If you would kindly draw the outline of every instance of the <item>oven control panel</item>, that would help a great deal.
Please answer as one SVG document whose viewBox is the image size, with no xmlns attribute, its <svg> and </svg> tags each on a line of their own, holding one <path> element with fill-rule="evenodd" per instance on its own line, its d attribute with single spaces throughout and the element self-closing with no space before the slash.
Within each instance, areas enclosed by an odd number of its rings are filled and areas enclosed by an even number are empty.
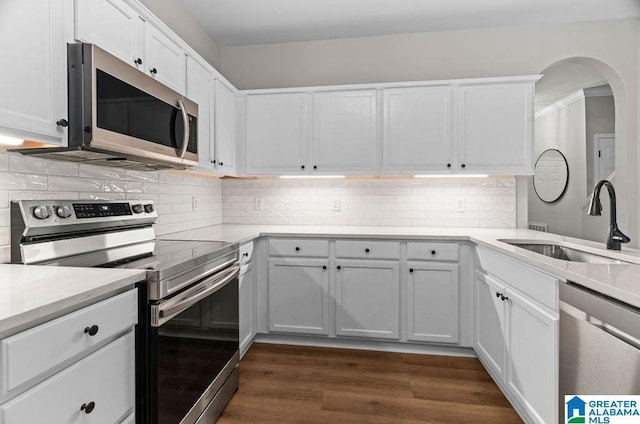
<svg viewBox="0 0 640 424">
<path fill-rule="evenodd" d="M 66 225 L 82 222 L 107 222 L 116 221 L 120 222 L 127 221 L 137 221 L 142 219 L 146 221 L 154 222 L 157 216 L 153 202 L 141 200 L 21 200 L 13 203 L 15 212 L 19 212 L 24 226 L 29 227 L 39 226 Z"/>
</svg>

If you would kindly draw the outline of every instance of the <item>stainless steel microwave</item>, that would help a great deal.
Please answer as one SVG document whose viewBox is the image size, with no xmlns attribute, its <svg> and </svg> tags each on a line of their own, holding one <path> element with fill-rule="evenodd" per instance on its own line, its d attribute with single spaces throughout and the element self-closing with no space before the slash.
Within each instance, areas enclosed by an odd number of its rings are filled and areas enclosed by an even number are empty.
<svg viewBox="0 0 640 424">
<path fill-rule="evenodd" d="M 68 147 L 36 149 L 19 149 L 20 153 L 55 159 L 71 161 L 83 161 L 94 164 L 146 170 L 173 168 L 184 169 L 198 164 L 197 104 L 130 65 L 92 44 L 74 43 L 68 45 L 67 55 L 68 67 L 68 122 L 63 120 L 62 125 L 68 125 Z"/>
</svg>

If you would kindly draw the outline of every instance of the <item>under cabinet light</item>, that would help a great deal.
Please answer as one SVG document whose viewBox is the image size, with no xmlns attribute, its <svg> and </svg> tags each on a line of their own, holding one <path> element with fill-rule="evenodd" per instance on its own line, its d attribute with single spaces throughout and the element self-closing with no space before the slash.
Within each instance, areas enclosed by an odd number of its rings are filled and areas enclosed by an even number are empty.
<svg viewBox="0 0 640 424">
<path fill-rule="evenodd" d="M 7 145 L 16 146 L 22 144 L 24 140 L 22 139 L 8 136 L 0 135 L 0 145 Z"/>
<path fill-rule="evenodd" d="M 460 175 L 444 174 L 441 175 L 437 174 L 430 175 L 428 174 L 421 174 L 417 175 L 414 175 L 414 178 L 486 178 L 490 176 L 487 174 L 458 174 Z"/>
<path fill-rule="evenodd" d="M 343 175 L 284 175 L 279 177 L 279 178 L 284 179 L 336 179 L 345 178 L 345 176 Z"/>
</svg>

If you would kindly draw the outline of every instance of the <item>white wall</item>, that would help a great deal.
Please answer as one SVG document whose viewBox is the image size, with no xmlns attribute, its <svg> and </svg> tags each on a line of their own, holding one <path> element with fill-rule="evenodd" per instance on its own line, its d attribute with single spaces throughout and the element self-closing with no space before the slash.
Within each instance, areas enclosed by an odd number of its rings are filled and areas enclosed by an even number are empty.
<svg viewBox="0 0 640 424">
<path fill-rule="evenodd" d="M 515 177 L 502 178 L 443 178 L 423 179 L 401 178 L 361 179 L 278 179 L 274 178 L 248 179 L 228 179 L 223 181 L 223 223 L 254 224 L 405 226 L 451 227 L 489 227 L 514 228 L 516 223 Z M 263 198 L 263 209 L 257 211 L 254 207 L 256 197 Z M 340 201 L 340 211 L 332 211 L 335 199 Z M 463 201 L 465 211 L 456 211 L 458 201 Z"/>
<path fill-rule="evenodd" d="M 155 226 L 156 235 L 222 223 L 222 188 L 220 179 L 179 171 L 141 172 L 127 171 L 123 169 L 81 165 L 69 162 L 54 161 L 0 152 L 0 263 L 10 263 L 10 201 L 22 199 L 140 199 L 151 200 L 155 203 L 159 217 Z M 192 211 L 192 195 L 197 195 L 199 203 L 198 211 Z"/>
<path fill-rule="evenodd" d="M 180 1 L 172 0 L 140 0 L 140 2 L 162 21 L 206 60 L 218 70 L 220 66 L 220 49 L 215 41 L 197 22 Z"/>
<path fill-rule="evenodd" d="M 615 97 L 617 149 L 618 159 L 616 166 L 617 174 L 622 177 L 616 182 L 619 195 L 619 223 L 632 237 L 632 245 L 636 245 L 640 234 L 638 230 L 639 182 L 638 173 L 639 151 L 638 117 L 639 45 L 640 22 L 637 18 L 568 24 L 536 25 L 398 35 L 237 47 L 225 47 L 221 49 L 222 73 L 239 88 L 246 89 L 439 79 L 534 74 L 540 73 L 550 65 L 568 58 L 586 58 L 610 83 Z"/>
<path fill-rule="evenodd" d="M 586 154 L 586 137 L 585 100 L 584 96 L 574 96 L 570 103 L 559 107 L 552 111 L 536 119 L 535 126 L 534 158 L 538 158 L 542 152 L 548 149 L 558 149 L 568 161 L 569 175 L 567 190 L 561 199 L 554 203 L 550 204 L 541 201 L 536 194 L 533 185 L 533 178 L 529 182 L 528 211 L 529 222 L 548 224 L 549 232 L 582 238 L 582 210 L 581 205 L 587 197 Z"/>
</svg>

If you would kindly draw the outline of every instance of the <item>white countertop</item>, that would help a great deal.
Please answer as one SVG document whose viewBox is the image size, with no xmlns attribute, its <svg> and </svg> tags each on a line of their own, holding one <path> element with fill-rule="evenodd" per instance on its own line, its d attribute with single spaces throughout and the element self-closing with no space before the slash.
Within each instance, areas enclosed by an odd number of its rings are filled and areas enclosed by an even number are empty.
<svg viewBox="0 0 640 424">
<path fill-rule="evenodd" d="M 0 264 L 0 338 L 39 324 L 88 304 L 100 300 L 145 278 L 145 270 L 140 270 L 39 266 Z"/>
<path fill-rule="evenodd" d="M 565 281 L 571 281 L 636 307 L 640 308 L 640 251 L 623 247 L 621 252 L 606 250 L 604 242 L 601 243 L 523 229 L 436 228 L 418 227 L 315 226 L 265 225 L 240 225 L 223 224 L 159 236 L 159 238 L 194 240 L 215 240 L 245 243 L 261 236 L 347 238 L 409 239 L 467 241 L 492 249 L 506 256 L 513 258 Z M 589 252 L 630 262 L 636 264 L 595 264 L 565 261 L 544 256 L 500 241 L 501 239 L 540 240 L 561 242 L 569 247 L 574 246 Z"/>
</svg>

